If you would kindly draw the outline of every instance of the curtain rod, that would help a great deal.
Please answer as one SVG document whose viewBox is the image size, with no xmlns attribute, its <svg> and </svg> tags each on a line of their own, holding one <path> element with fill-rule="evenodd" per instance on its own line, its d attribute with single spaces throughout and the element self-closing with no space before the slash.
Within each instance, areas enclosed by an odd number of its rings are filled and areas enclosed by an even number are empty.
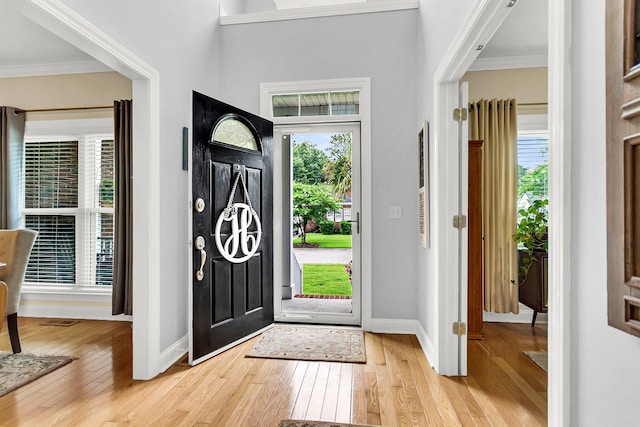
<svg viewBox="0 0 640 427">
<path fill-rule="evenodd" d="M 86 110 L 109 109 L 113 109 L 113 104 L 108 106 L 101 106 L 79 107 L 68 107 L 54 108 L 42 109 L 38 109 L 22 110 L 29 113 L 38 112 L 43 112 L 66 111 L 71 111 Z"/>
<path fill-rule="evenodd" d="M 546 102 L 534 102 L 530 103 L 517 103 L 518 106 L 546 106 L 549 104 Z"/>
</svg>

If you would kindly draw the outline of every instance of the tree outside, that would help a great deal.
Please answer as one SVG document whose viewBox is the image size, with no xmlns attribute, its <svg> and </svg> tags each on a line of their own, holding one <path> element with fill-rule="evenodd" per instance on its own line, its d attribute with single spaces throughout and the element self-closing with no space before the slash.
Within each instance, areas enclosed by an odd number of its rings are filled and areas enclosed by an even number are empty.
<svg viewBox="0 0 640 427">
<path fill-rule="evenodd" d="M 293 143 L 293 178 L 294 182 L 305 184 L 321 184 L 325 183 L 325 179 L 323 169 L 327 163 L 328 157 L 323 151 L 314 146 L 311 142 L 303 141 L 302 143 Z"/>
<path fill-rule="evenodd" d="M 327 185 L 323 185 L 305 184 L 293 181 L 293 220 L 294 226 L 300 230 L 301 235 L 302 245 L 306 244 L 306 224 L 310 223 L 315 219 L 317 220 L 323 218 L 327 211 L 332 210 L 336 210 L 338 206 Z"/>
<path fill-rule="evenodd" d="M 548 163 L 546 162 L 539 165 L 532 169 L 526 170 L 527 171 L 520 176 L 521 169 L 525 169 L 518 164 L 518 173 L 519 177 L 518 184 L 518 196 L 520 197 L 526 193 L 530 193 L 535 196 L 546 198 L 548 193 Z"/>
<path fill-rule="evenodd" d="M 351 193 L 352 147 L 352 137 L 351 133 L 341 133 L 332 135 L 330 143 L 328 160 L 324 167 L 324 171 L 327 182 L 331 185 L 337 196 L 343 198 Z"/>
</svg>

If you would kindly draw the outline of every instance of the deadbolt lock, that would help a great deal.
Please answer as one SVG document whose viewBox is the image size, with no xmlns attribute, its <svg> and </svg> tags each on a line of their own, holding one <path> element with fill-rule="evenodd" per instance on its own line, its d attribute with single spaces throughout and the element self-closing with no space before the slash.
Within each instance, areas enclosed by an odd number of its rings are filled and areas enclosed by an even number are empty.
<svg viewBox="0 0 640 427">
<path fill-rule="evenodd" d="M 199 213 L 203 212 L 205 208 L 205 202 L 202 198 L 198 198 L 195 200 L 194 207 L 196 212 Z"/>
</svg>

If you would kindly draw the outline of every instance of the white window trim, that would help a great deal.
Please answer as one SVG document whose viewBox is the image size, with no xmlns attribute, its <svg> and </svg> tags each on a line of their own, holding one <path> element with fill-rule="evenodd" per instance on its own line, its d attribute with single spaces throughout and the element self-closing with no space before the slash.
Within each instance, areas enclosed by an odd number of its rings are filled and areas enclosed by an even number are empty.
<svg viewBox="0 0 640 427">
<path fill-rule="evenodd" d="M 361 296 L 361 325 L 364 330 L 372 331 L 372 229 L 372 176 L 371 167 L 372 163 L 371 144 L 371 95 L 370 78 L 361 78 L 265 83 L 260 84 L 260 115 L 272 121 L 275 125 L 356 122 L 360 122 L 361 154 L 361 265 L 362 270 L 361 281 L 362 285 Z M 353 115 L 288 117 L 273 117 L 272 96 L 292 93 L 342 91 L 347 90 L 359 91 L 360 101 L 359 114 Z M 279 264 L 275 264 L 274 269 L 274 278 L 283 272 L 278 272 Z M 277 226 L 284 226 L 276 223 L 278 218 L 274 218 L 274 235 L 277 235 Z M 274 254 L 279 250 L 274 241 Z M 273 194 L 277 194 L 280 190 L 276 187 Z"/>
<path fill-rule="evenodd" d="M 113 118 L 100 118 L 98 119 L 80 119 L 58 120 L 29 121 L 25 122 L 25 142 L 68 141 L 78 141 L 78 156 L 87 155 L 83 142 L 98 139 L 113 139 Z M 25 283 L 22 289 L 24 293 L 35 294 L 93 295 L 112 296 L 112 287 L 78 284 L 73 285 L 55 284 L 40 285 Z M 63 214 L 70 213 L 76 217 L 76 224 L 83 220 L 76 214 L 77 208 L 71 209 L 52 209 L 50 214 Z M 23 214 L 36 213 L 45 215 L 48 209 L 28 209 L 22 208 Z M 112 212 L 114 209 L 94 208 L 90 212 Z M 76 271 L 85 271 L 81 258 L 76 266 Z M 84 249 L 79 247 L 77 242 L 77 253 L 85 253 Z M 84 188 L 79 188 L 79 200 L 84 192 Z M 81 167 L 79 175 L 85 172 Z"/>
<path fill-rule="evenodd" d="M 517 122 L 517 129 L 518 135 L 545 134 L 549 134 L 548 127 L 548 114 L 532 114 L 530 115 L 518 115 Z"/>
<path fill-rule="evenodd" d="M 277 10 L 237 15 L 226 15 L 225 9 L 220 8 L 219 26 L 229 25 L 278 21 L 333 16 L 394 11 L 414 9 L 419 9 L 419 0 L 387 0 L 385 1 L 369 1 L 357 3 L 312 7 Z"/>
</svg>

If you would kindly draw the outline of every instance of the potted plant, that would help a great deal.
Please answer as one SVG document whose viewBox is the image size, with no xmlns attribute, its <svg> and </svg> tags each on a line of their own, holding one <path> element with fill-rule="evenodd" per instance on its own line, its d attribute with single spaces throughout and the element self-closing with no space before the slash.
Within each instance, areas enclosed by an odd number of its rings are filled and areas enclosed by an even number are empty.
<svg viewBox="0 0 640 427">
<path fill-rule="evenodd" d="M 518 213 L 521 218 L 517 225 L 516 232 L 513 237 L 517 243 L 520 254 L 519 273 L 519 284 L 522 285 L 526 280 L 533 262 L 537 262 L 536 253 L 546 253 L 548 249 L 548 213 L 547 209 L 548 203 L 548 199 L 539 199 L 534 201 L 525 209 L 521 209 Z"/>
</svg>

